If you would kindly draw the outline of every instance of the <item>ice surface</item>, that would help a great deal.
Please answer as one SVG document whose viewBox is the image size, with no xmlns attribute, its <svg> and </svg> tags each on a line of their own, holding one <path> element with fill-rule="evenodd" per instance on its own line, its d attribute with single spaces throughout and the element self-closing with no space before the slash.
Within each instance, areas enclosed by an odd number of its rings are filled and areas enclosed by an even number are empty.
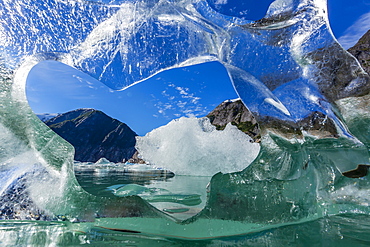
<svg viewBox="0 0 370 247">
<path fill-rule="evenodd" d="M 115 1 L 109 4 L 104 1 L 24 0 L 12 1 L 0 0 L 0 71 L 1 75 L 0 94 L 0 138 L 6 140 L 0 143 L 0 172 L 6 174 L 6 181 L 2 181 L 1 205 L 10 206 L 1 210 L 1 219 L 27 219 L 42 211 L 46 219 L 64 219 L 72 222 L 89 221 L 100 227 L 135 231 L 181 238 L 204 238 L 234 235 L 316 219 L 326 215 L 347 212 L 369 214 L 369 210 L 360 205 L 368 200 L 352 200 L 351 208 L 337 200 L 347 195 L 340 192 L 341 188 L 351 193 L 365 194 L 348 188 L 358 180 L 345 177 L 341 173 L 369 164 L 369 77 L 354 58 L 341 47 L 333 37 L 329 27 L 325 0 L 276 0 L 270 6 L 264 18 L 256 21 L 250 20 L 243 14 L 246 9 L 226 12 L 227 5 L 211 6 L 214 1 L 199 0 Z M 259 155 L 246 169 L 238 163 L 244 153 L 230 156 L 235 159 L 214 169 L 225 172 L 243 171 L 214 175 L 210 183 L 207 204 L 200 213 L 182 224 L 178 224 L 137 196 L 103 199 L 89 194 L 81 189 L 73 174 L 73 148 L 43 124 L 31 110 L 25 96 L 26 77 L 33 66 L 44 60 L 53 60 L 65 63 L 94 77 L 113 89 L 120 90 L 134 85 L 163 70 L 211 61 L 218 61 L 225 66 L 237 93 L 259 122 L 263 135 Z M 204 132 L 192 129 L 186 140 L 202 135 L 208 136 L 192 143 L 207 146 L 207 156 L 201 157 L 205 164 L 215 158 L 208 151 L 221 146 L 210 142 L 212 135 L 222 136 L 218 131 Z M 31 206 L 22 211 L 15 206 L 19 201 Z M 223 148 L 227 150 L 231 146 L 229 137 L 223 136 L 227 143 Z M 148 159 L 158 160 L 157 154 L 149 154 Z M 11 197 L 13 191 L 19 191 L 20 197 Z M 351 173 L 358 176 L 366 176 L 367 168 L 361 174 Z M 157 140 L 166 142 L 166 134 Z M 185 165 L 176 165 L 182 173 Z M 23 168 L 33 170 L 22 175 Z M 368 184 L 368 176 L 360 180 Z M 167 166 L 169 157 L 162 157 Z M 200 158 L 200 154 L 195 152 L 193 157 Z M 221 133 L 233 132 L 232 128 Z M 237 139 L 238 144 L 245 142 Z M 191 163 L 191 158 L 185 157 Z"/>
</svg>

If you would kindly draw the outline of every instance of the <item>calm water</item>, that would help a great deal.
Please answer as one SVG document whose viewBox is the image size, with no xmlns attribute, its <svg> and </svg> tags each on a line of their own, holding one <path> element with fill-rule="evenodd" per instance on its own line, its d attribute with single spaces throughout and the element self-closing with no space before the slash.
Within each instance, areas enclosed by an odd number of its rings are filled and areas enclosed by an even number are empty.
<svg viewBox="0 0 370 247">
<path fill-rule="evenodd" d="M 328 217 L 305 223 L 281 227 L 241 236 L 198 241 L 171 239 L 154 236 L 148 236 L 135 233 L 127 233 L 95 228 L 88 223 L 44 222 L 10 221 L 0 221 L 0 246 L 76 246 L 80 245 L 99 246 L 224 246 L 370 246 L 370 216 L 358 214 L 348 214 Z M 83 187 L 90 193 L 102 196 L 122 196 L 122 193 L 136 193 L 149 200 L 153 205 L 162 210 L 169 210 L 172 216 L 179 219 L 185 219 L 195 214 L 204 207 L 206 200 L 206 187 L 211 177 L 175 176 L 161 172 L 155 173 L 128 173 L 123 171 L 100 168 L 101 169 L 76 169 L 76 176 Z M 157 201 L 162 195 L 175 195 L 174 200 L 167 200 Z M 129 190 L 123 188 L 128 184 L 137 184 Z M 177 200 L 191 195 L 194 200 Z"/>
</svg>

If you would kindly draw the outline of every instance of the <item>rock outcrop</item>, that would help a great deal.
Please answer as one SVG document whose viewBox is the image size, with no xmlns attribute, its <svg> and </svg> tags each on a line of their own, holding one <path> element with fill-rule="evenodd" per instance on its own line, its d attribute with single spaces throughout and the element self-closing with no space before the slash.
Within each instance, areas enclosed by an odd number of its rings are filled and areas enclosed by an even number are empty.
<svg viewBox="0 0 370 247">
<path fill-rule="evenodd" d="M 236 100 L 232 100 L 224 101 L 206 116 L 210 119 L 211 124 L 215 125 L 217 130 L 223 130 L 229 122 L 230 123 L 238 127 L 238 129 L 251 136 L 253 140 L 258 141 L 260 137 L 260 131 L 257 123 L 254 117 L 251 112 L 247 109 L 240 99 Z"/>
<path fill-rule="evenodd" d="M 129 160 L 134 155 L 136 151 L 135 147 L 137 134 L 125 124 L 108 116 L 100 111 L 92 109 L 80 109 L 61 114 L 45 122 L 50 128 L 74 146 L 75 150 L 75 160 L 83 162 L 95 162 L 104 157 L 105 158 L 112 162 L 123 162 Z"/>
</svg>

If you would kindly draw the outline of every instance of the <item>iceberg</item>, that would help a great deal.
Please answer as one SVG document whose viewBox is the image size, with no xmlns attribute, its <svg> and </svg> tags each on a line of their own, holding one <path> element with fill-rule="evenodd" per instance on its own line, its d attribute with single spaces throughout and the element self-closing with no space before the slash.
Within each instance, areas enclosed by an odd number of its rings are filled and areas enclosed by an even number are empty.
<svg viewBox="0 0 370 247">
<path fill-rule="evenodd" d="M 247 167 L 257 156 L 260 148 L 258 143 L 252 143 L 252 138 L 245 134 L 229 123 L 223 131 L 217 131 L 215 126 L 212 126 L 208 118 L 183 118 L 173 120 L 165 126 L 156 129 L 141 137 L 137 137 L 136 147 L 141 157 L 150 164 L 164 168 L 173 172 L 177 175 L 204 176 L 211 176 L 219 172 L 228 173 L 240 171 Z"/>
<path fill-rule="evenodd" d="M 353 56 L 344 50 L 333 37 L 328 21 L 325 0 L 271 0 L 263 19 L 248 20 L 248 4 L 231 6 L 225 1 L 199 0 L 124 0 L 120 1 L 48 0 L 0 0 L 0 130 L 0 187 L 0 218 L 4 220 L 40 220 L 78 222 L 72 228 L 94 227 L 173 238 L 202 239 L 232 236 L 315 220 L 328 215 L 359 212 L 369 215 L 368 198 L 349 195 L 356 193 L 361 196 L 368 179 L 370 136 L 370 79 Z M 154 207 L 138 195 L 112 198 L 103 198 L 89 194 L 80 187 L 74 175 L 73 164 L 73 147 L 43 124 L 29 107 L 25 93 L 27 75 L 34 66 L 45 60 L 58 61 L 75 68 L 97 79 L 114 90 L 125 90 L 164 70 L 216 61 L 224 66 L 239 97 L 256 118 L 262 131 L 261 147 L 256 159 L 235 170 L 223 169 L 235 165 L 233 160 L 212 177 L 208 189 L 206 205 L 198 214 L 184 221 L 173 219 L 169 214 Z"/>
</svg>

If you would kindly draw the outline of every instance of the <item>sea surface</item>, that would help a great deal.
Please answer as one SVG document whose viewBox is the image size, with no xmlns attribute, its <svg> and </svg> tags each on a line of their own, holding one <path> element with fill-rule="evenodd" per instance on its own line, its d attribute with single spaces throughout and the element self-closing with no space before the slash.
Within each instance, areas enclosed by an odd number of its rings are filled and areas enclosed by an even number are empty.
<svg viewBox="0 0 370 247">
<path fill-rule="evenodd" d="M 81 245 L 94 246 L 235 246 L 364 246 L 370 246 L 370 216 L 361 214 L 344 214 L 330 216 L 303 223 L 283 226 L 238 236 L 203 240 L 189 240 L 168 238 L 131 232 L 123 232 L 91 227 L 91 223 L 73 223 L 61 221 L 56 222 L 22 221 L 0 221 L 0 246 L 77 246 Z M 146 170 L 141 167 L 129 171 L 105 166 L 88 167 L 83 165 L 76 167 L 75 174 L 82 187 L 91 194 L 110 197 L 136 194 L 145 198 L 154 206 L 161 210 L 167 211 L 169 215 L 180 220 L 188 218 L 200 211 L 205 206 L 207 195 L 207 187 L 210 177 L 185 176 L 176 176 L 168 172 L 157 170 Z"/>
</svg>

